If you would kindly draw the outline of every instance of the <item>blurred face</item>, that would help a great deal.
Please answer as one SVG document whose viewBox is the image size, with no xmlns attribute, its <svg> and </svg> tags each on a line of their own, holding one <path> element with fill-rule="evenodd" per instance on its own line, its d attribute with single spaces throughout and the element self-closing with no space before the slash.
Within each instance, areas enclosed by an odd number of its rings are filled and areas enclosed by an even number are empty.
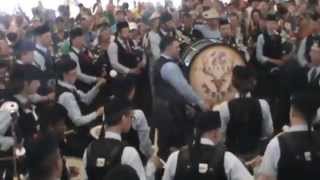
<svg viewBox="0 0 320 180">
<path fill-rule="evenodd" d="M 65 72 L 63 76 L 64 80 L 64 81 L 69 82 L 71 84 L 75 84 L 75 83 L 77 79 L 77 73 L 76 69 L 74 69 L 70 71 L 66 73 Z"/>
<path fill-rule="evenodd" d="M 231 25 L 229 24 L 224 24 L 226 25 L 221 25 L 220 28 L 220 30 L 222 37 L 226 38 L 230 37 L 232 33 L 231 30 Z"/>
<path fill-rule="evenodd" d="M 185 27 L 192 28 L 193 24 L 193 20 L 192 17 L 184 17 L 183 19 L 183 23 Z"/>
<path fill-rule="evenodd" d="M 100 43 L 109 43 L 110 42 L 111 32 L 106 30 L 104 32 L 103 30 L 100 34 Z"/>
<path fill-rule="evenodd" d="M 129 28 L 122 28 L 120 32 L 120 35 L 122 39 L 128 39 L 130 35 L 129 34 Z"/>
<path fill-rule="evenodd" d="M 316 66 L 319 66 L 320 64 L 320 48 L 316 48 L 315 50 L 313 47 L 310 51 L 311 63 Z"/>
<path fill-rule="evenodd" d="M 62 22 L 58 22 L 57 24 L 56 22 L 56 27 L 58 31 L 63 31 L 64 29 L 64 23 Z"/>
<path fill-rule="evenodd" d="M 174 41 L 168 48 L 169 55 L 173 58 L 179 59 L 180 53 L 180 45 L 178 41 Z"/>
<path fill-rule="evenodd" d="M 26 87 L 25 85 L 27 93 L 31 95 L 37 93 L 38 90 L 40 86 L 40 81 L 38 80 L 31 80 L 33 81 L 25 82 Z"/>
<path fill-rule="evenodd" d="M 85 30 L 89 29 L 91 24 L 91 22 L 90 18 L 84 18 L 83 20 L 82 18 L 80 25 L 81 23 L 81 27 Z"/>
<path fill-rule="evenodd" d="M 219 20 L 217 19 L 208 19 L 207 22 L 208 26 L 212 28 L 218 28 L 219 26 Z"/>
<path fill-rule="evenodd" d="M 237 26 L 239 23 L 238 17 L 236 16 L 231 16 L 230 19 L 230 24 L 234 26 Z"/>
<path fill-rule="evenodd" d="M 118 22 L 125 21 L 125 14 L 122 12 L 118 12 L 115 17 L 116 21 Z"/>
<path fill-rule="evenodd" d="M 72 45 L 77 48 L 80 49 L 84 48 L 85 46 L 85 41 L 84 36 L 79 36 L 75 38 L 72 40 Z"/>
<path fill-rule="evenodd" d="M 0 40 L 0 57 L 7 57 L 11 56 L 12 52 L 12 50 L 9 46 L 7 42 L 8 41 L 2 40 Z"/>
<path fill-rule="evenodd" d="M 126 133 L 130 131 L 132 124 L 132 122 L 135 118 L 133 113 L 132 111 L 130 112 L 129 113 L 122 116 L 122 124 L 123 130 L 122 128 L 123 132 L 125 132 Z"/>
<path fill-rule="evenodd" d="M 172 20 L 169 21 L 164 24 L 164 29 L 168 30 L 169 31 L 175 29 L 175 22 Z"/>
<path fill-rule="evenodd" d="M 278 30 L 279 26 L 280 25 L 276 22 L 278 21 L 267 21 L 267 27 L 269 32 L 273 32 Z"/>
<path fill-rule="evenodd" d="M 48 32 L 40 36 L 40 43 L 44 46 L 48 48 L 49 47 L 52 45 L 52 41 L 51 32 Z"/>
<path fill-rule="evenodd" d="M 32 63 L 34 59 L 34 55 L 33 51 L 28 51 L 23 53 L 22 53 L 21 57 L 21 61 L 25 63 L 26 64 L 32 64 Z"/>
<path fill-rule="evenodd" d="M 258 12 L 254 12 L 252 15 L 253 21 L 257 23 L 259 22 L 260 18 L 260 16 Z"/>
</svg>

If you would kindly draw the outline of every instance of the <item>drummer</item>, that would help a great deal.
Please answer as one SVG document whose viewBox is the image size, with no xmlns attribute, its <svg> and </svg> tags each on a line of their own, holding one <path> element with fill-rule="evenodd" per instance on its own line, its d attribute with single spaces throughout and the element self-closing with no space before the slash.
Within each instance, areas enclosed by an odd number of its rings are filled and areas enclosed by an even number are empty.
<svg viewBox="0 0 320 180">
<path fill-rule="evenodd" d="M 152 126 L 155 128 L 159 128 L 159 156 L 165 159 L 170 154 L 169 149 L 176 148 L 186 144 L 187 139 L 190 138 L 190 132 L 192 132 L 192 123 L 186 121 L 185 108 L 187 104 L 205 111 L 209 110 L 209 106 L 196 94 L 185 78 L 178 64 L 180 60 L 179 53 L 180 55 L 180 48 L 179 43 L 175 38 L 169 37 L 164 37 L 160 43 L 160 47 L 162 54 L 159 60 L 155 62 L 154 69 L 153 79 L 155 90 L 155 105 L 153 108 Z"/>
<path fill-rule="evenodd" d="M 229 21 L 227 18 L 221 18 L 220 21 L 220 30 L 223 44 L 233 47 L 237 46 L 236 45 L 236 42 L 234 36 L 232 35 L 230 22 Z"/>
<path fill-rule="evenodd" d="M 203 18 L 206 20 L 207 24 L 201 25 L 197 25 L 196 24 L 195 29 L 201 32 L 203 37 L 207 39 L 210 39 L 221 40 L 221 34 L 219 28 L 219 20 L 220 16 L 217 10 L 212 8 L 202 13 Z"/>
</svg>

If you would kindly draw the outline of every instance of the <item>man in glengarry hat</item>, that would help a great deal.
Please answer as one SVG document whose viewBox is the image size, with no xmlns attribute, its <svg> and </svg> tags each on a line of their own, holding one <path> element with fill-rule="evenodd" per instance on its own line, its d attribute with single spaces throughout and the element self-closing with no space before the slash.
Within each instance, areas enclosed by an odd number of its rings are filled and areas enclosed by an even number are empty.
<svg viewBox="0 0 320 180">
<path fill-rule="evenodd" d="M 209 39 L 221 40 L 221 35 L 219 29 L 219 22 L 220 16 L 217 10 L 212 8 L 202 13 L 202 17 L 206 20 L 207 24 L 205 25 L 196 25 L 195 28 L 201 32 L 204 38 Z"/>
</svg>

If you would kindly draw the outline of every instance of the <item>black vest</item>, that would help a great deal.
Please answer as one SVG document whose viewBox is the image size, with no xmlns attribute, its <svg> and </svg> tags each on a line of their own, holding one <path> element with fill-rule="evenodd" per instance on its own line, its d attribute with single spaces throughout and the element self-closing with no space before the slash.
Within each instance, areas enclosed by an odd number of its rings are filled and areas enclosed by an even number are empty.
<svg viewBox="0 0 320 180">
<path fill-rule="evenodd" d="M 85 114 L 89 112 L 88 107 L 88 106 L 81 101 L 80 97 L 76 91 L 73 91 L 58 84 L 57 85 L 55 90 L 57 99 L 59 99 L 60 95 L 61 95 L 66 92 L 68 92 L 72 93 L 76 100 L 80 109 L 81 113 L 81 114 Z M 66 123 L 68 129 L 72 129 L 76 130 L 77 129 L 71 120 L 68 120 Z"/>
<path fill-rule="evenodd" d="M 266 32 L 264 32 L 263 35 L 264 39 L 263 54 L 265 56 L 271 58 L 277 59 L 281 59 L 283 55 L 283 48 L 281 40 L 281 37 L 278 35 L 271 36 Z M 274 67 L 276 67 L 277 66 L 271 63 L 267 62 L 263 65 L 267 70 L 269 70 Z"/>
<path fill-rule="evenodd" d="M 320 136 L 319 132 L 313 132 L 312 136 L 313 138 L 313 151 L 315 155 L 310 159 L 311 148 L 309 145 L 310 140 L 307 131 L 302 131 L 298 132 L 290 132 L 282 134 L 278 137 L 279 141 L 281 155 L 278 164 L 278 175 L 277 180 L 303 180 L 301 179 L 309 180 L 315 180 L 319 179 L 320 175 L 319 166 L 320 168 Z"/>
<path fill-rule="evenodd" d="M 137 67 L 138 63 L 139 63 L 139 59 L 137 55 L 134 52 L 133 42 L 130 39 L 129 44 L 129 45 L 131 49 L 131 52 L 130 52 L 121 44 L 117 38 L 115 40 L 116 45 L 117 43 L 118 51 L 118 60 L 120 64 L 129 68 L 133 68 Z"/>
<path fill-rule="evenodd" d="M 121 164 L 121 159 L 123 152 L 125 146 L 120 141 L 113 139 L 98 139 L 100 140 L 95 140 L 89 144 L 88 148 L 87 149 L 87 161 L 86 170 L 88 175 L 88 179 L 91 180 L 103 180 L 104 176 L 113 168 L 118 165 Z"/>
<path fill-rule="evenodd" d="M 176 89 L 164 80 L 162 78 L 161 73 L 161 69 L 165 64 L 170 62 L 175 63 L 174 60 L 168 59 L 164 58 L 166 57 L 161 56 L 159 60 L 155 62 L 154 67 L 154 73 L 153 75 L 155 92 L 156 98 L 158 98 L 162 99 L 166 101 L 177 102 L 183 103 L 184 102 L 184 98 L 176 91 Z"/>
<path fill-rule="evenodd" d="M 228 150 L 236 154 L 244 154 L 252 152 L 257 150 L 258 144 L 261 137 L 262 129 L 262 122 L 263 120 L 261 107 L 258 99 L 252 98 L 239 98 L 231 100 L 228 104 L 230 115 L 230 120 L 227 127 L 226 136 L 226 143 Z"/>
<path fill-rule="evenodd" d="M 218 144 L 220 145 L 211 146 L 207 145 L 200 145 L 199 151 L 198 156 L 199 154 L 199 164 L 206 164 L 208 165 L 207 170 L 202 173 L 196 172 L 192 167 L 192 160 L 189 146 L 187 146 L 181 149 L 179 153 L 178 158 L 176 172 L 174 180 L 227 180 L 227 178 L 225 172 L 224 164 L 225 150 L 223 146 L 223 145 Z"/>
<path fill-rule="evenodd" d="M 44 52 L 41 50 L 37 48 L 35 49 L 45 60 L 46 71 L 45 72 L 49 79 L 50 78 L 55 78 L 55 65 L 53 57 L 49 54 Z"/>
<path fill-rule="evenodd" d="M 316 42 L 320 42 L 320 36 L 316 35 L 309 35 L 306 40 L 305 53 L 306 54 L 304 54 L 307 60 L 307 62 L 311 62 L 310 52 L 312 45 Z"/>
</svg>

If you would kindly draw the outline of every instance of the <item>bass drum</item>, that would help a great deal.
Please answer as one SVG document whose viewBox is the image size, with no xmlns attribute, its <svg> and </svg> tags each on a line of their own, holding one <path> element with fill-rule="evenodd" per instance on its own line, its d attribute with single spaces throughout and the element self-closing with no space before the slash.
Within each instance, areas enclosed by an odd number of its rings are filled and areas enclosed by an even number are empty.
<svg viewBox="0 0 320 180">
<path fill-rule="evenodd" d="M 217 41 L 213 40 L 200 40 L 189 47 L 184 53 L 182 57 L 184 64 L 187 68 L 187 75 L 190 83 L 194 90 L 207 102 L 213 107 L 225 101 L 229 101 L 235 97 L 236 91 L 232 85 L 232 71 L 235 66 L 240 65 L 245 65 L 245 61 L 242 57 L 240 53 L 236 50 L 230 47 L 224 45 Z"/>
</svg>

